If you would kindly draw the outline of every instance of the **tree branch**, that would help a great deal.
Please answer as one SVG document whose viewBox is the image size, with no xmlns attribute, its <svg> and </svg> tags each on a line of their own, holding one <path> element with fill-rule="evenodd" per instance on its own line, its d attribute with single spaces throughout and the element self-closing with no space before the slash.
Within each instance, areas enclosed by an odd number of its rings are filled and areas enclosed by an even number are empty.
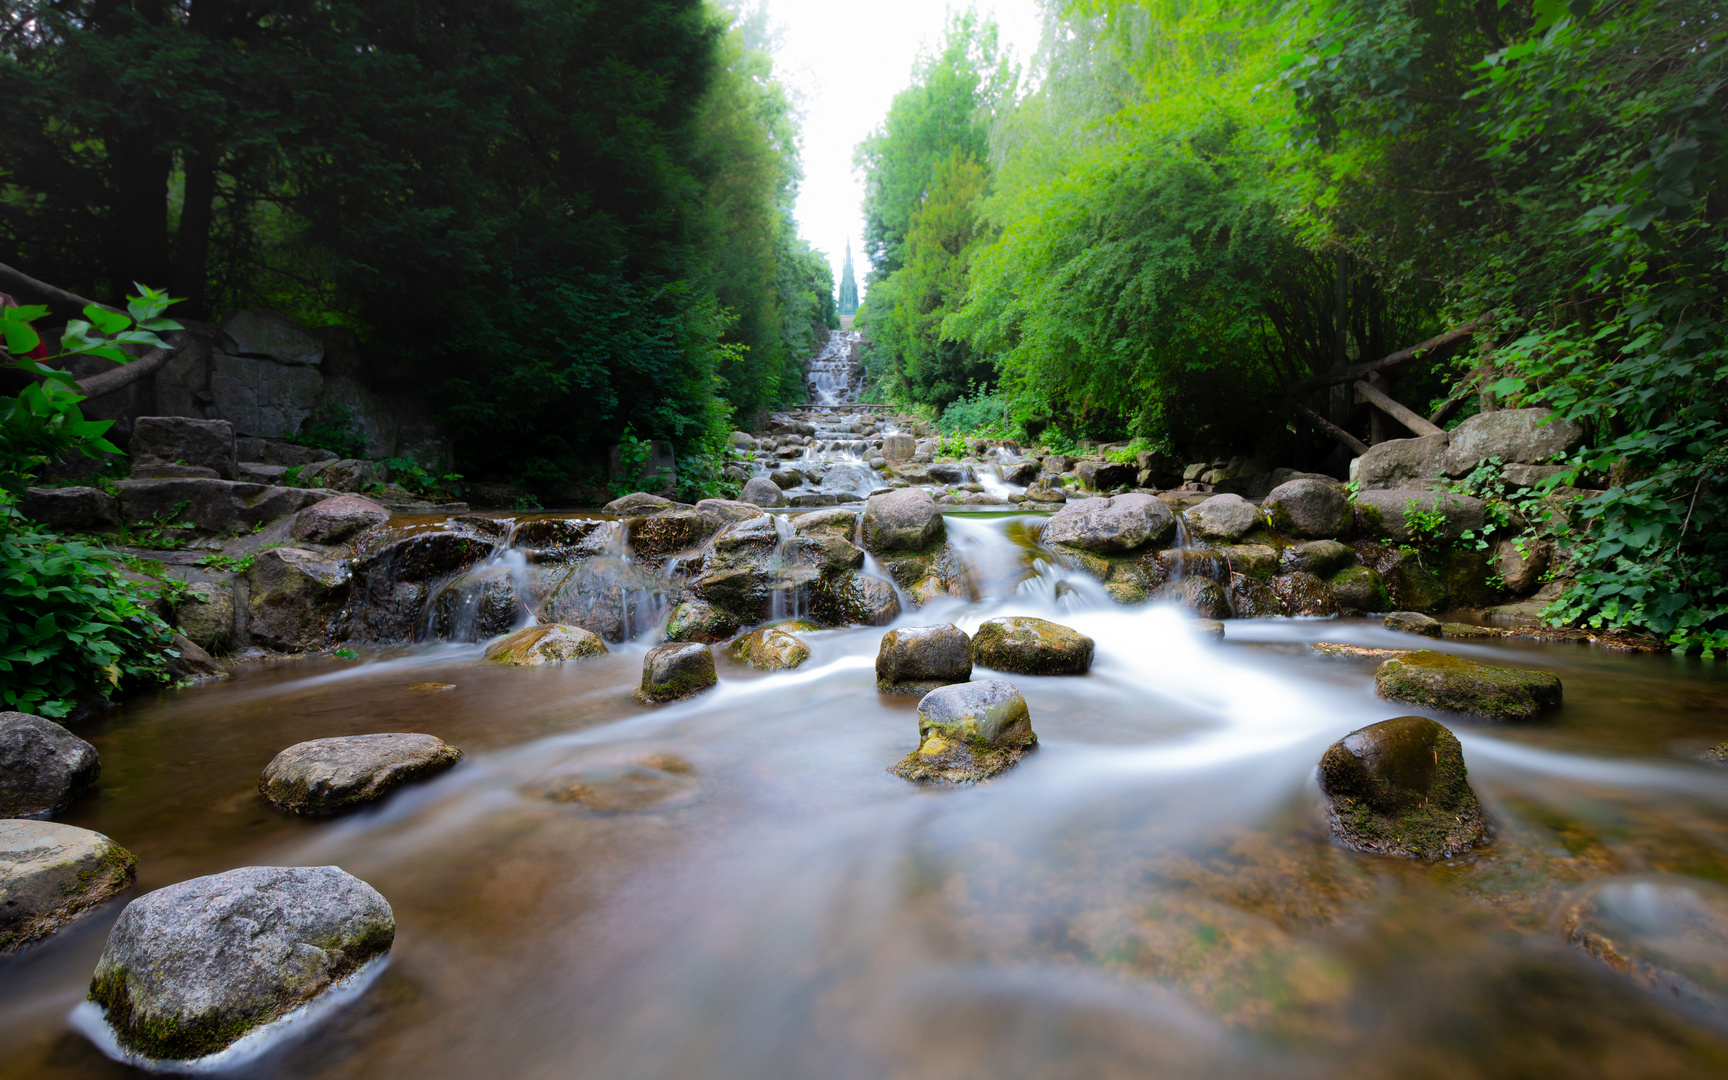
<svg viewBox="0 0 1728 1080">
<path fill-rule="evenodd" d="M 120 309 L 85 298 L 40 281 L 4 264 L 0 264 L 0 290 L 47 305 L 54 314 L 70 318 L 81 317 L 84 307 L 92 305 L 112 311 Z"/>
</svg>

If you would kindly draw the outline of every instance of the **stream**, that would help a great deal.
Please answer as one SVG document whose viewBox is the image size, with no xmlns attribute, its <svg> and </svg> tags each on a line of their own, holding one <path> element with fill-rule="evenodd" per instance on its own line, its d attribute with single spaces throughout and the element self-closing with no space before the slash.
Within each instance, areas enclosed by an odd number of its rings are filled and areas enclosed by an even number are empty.
<svg viewBox="0 0 1728 1080">
<path fill-rule="evenodd" d="M 1067 624 L 1097 640 L 1094 669 L 1083 677 L 1006 676 L 1026 695 L 1040 746 L 1017 767 L 989 785 L 953 790 L 917 789 L 886 772 L 916 745 L 916 698 L 879 695 L 872 667 L 884 626 L 807 632 L 812 658 L 794 671 L 758 673 L 715 649 L 721 685 L 690 700 L 653 708 L 632 699 L 654 627 L 593 660 L 534 670 L 481 663 L 481 644 L 440 641 L 241 666 L 232 680 L 135 701 L 76 731 L 101 751 L 101 783 L 57 819 L 109 835 L 139 856 L 137 891 L 252 864 L 338 865 L 375 886 L 393 905 L 399 930 L 388 968 L 357 1002 L 242 1071 L 257 1077 L 936 1078 L 987 1077 L 1723 1077 L 1728 1067 L 1728 978 L 1714 1003 L 1651 991 L 1567 941 L 1559 922 L 1576 890 L 1606 877 L 1686 883 L 1712 897 L 1728 877 L 1728 775 L 1689 756 L 1728 737 L 1728 679 L 1721 664 L 1556 643 L 1444 641 L 1434 647 L 1492 662 L 1551 669 L 1565 682 L 1565 706 L 1538 723 L 1504 727 L 1449 717 L 1496 832 L 1469 856 L 1429 864 L 1358 854 L 1328 841 L 1318 810 L 1315 764 L 1327 745 L 1358 727 L 1415 710 L 1374 697 L 1371 663 L 1316 657 L 1311 641 L 1412 647 L 1372 619 L 1229 620 L 1223 641 L 1200 635 L 1178 608 L 1114 606 L 1093 582 L 1040 557 L 1036 514 L 945 508 L 978 599 L 940 598 L 895 620 L 900 627 L 1028 613 Z M 131 1076 L 69 1027 L 119 903 L 0 965 L 0 1080 Z M 457 768 L 350 817 L 308 821 L 274 813 L 257 794 L 259 771 L 282 748 L 304 739 L 388 731 L 430 732 L 467 752 Z"/>
</svg>

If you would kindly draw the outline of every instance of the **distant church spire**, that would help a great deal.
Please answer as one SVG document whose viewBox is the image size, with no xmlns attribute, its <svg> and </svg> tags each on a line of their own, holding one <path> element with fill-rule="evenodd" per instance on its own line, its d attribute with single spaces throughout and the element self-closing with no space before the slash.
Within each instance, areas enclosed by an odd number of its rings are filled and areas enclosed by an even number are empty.
<svg viewBox="0 0 1728 1080">
<path fill-rule="evenodd" d="M 859 305 L 858 291 L 855 279 L 849 239 L 846 244 L 844 265 L 839 286 L 838 301 L 838 314 L 843 317 L 854 315 Z"/>
</svg>

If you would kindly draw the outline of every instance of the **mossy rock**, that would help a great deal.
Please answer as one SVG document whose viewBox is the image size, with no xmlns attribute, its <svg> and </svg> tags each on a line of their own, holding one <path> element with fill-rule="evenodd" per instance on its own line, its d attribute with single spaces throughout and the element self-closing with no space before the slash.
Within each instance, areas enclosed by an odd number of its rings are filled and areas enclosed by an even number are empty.
<svg viewBox="0 0 1728 1080">
<path fill-rule="evenodd" d="M 135 879 L 136 857 L 102 834 L 56 822 L 12 819 L 0 820 L 0 955 L 51 935 L 65 925 L 85 915 L 130 886 Z"/>
<path fill-rule="evenodd" d="M 1376 691 L 1381 697 L 1428 707 L 1504 721 L 1527 720 L 1561 705 L 1562 687 L 1558 677 L 1548 672 L 1497 667 L 1430 650 L 1420 650 L 1383 663 L 1376 673 Z"/>
<path fill-rule="evenodd" d="M 1501 593 L 1488 583 L 1492 572 L 1489 552 L 1485 550 L 1453 549 L 1443 553 L 1435 560 L 1437 577 L 1445 591 L 1447 603 L 1454 608 L 1476 608 L 1489 606 L 1501 600 Z"/>
<path fill-rule="evenodd" d="M 1343 610 L 1376 613 L 1389 611 L 1392 606 L 1390 597 L 1379 574 L 1369 566 L 1349 566 L 1328 578 L 1328 584 L 1339 607 Z"/>
<path fill-rule="evenodd" d="M 549 623 L 525 628 L 496 640 L 487 647 L 483 657 L 487 661 L 516 666 L 541 666 L 605 654 L 608 650 L 599 636 L 583 628 L 559 623 Z"/>
<path fill-rule="evenodd" d="M 1474 847 L 1487 834 L 1487 822 L 1469 782 L 1460 743 L 1447 728 L 1424 716 L 1404 716 L 1361 728 L 1328 748 L 1319 765 L 1320 784 L 1326 796 L 1328 829 L 1343 843 L 1359 850 L 1419 859 L 1447 858 Z"/>
<path fill-rule="evenodd" d="M 972 662 L 976 665 L 1003 671 L 1035 675 L 1057 675 L 1084 674 L 1090 669 L 1096 643 L 1091 638 L 1063 625 L 1033 617 L 999 617 L 985 621 L 973 635 L 971 645 Z"/>
<path fill-rule="evenodd" d="M 793 635 L 795 629 L 815 629 L 814 624 L 794 623 L 764 627 L 744 636 L 730 646 L 728 651 L 734 659 L 749 666 L 769 671 L 786 670 L 798 667 L 810 657 L 809 647 Z"/>
<path fill-rule="evenodd" d="M 1269 579 L 1278 573 L 1280 558 L 1278 551 L 1268 544 L 1239 543 L 1216 548 L 1218 554 L 1224 558 L 1232 575 L 1240 575 L 1262 579 Z"/>
<path fill-rule="evenodd" d="M 645 654 L 642 681 L 634 696 L 644 704 L 668 702 L 691 696 L 715 686 L 718 681 L 712 652 L 708 645 L 699 643 L 668 643 L 654 647 Z"/>
<path fill-rule="evenodd" d="M 1443 608 L 1447 601 L 1447 590 L 1439 578 L 1412 552 L 1400 552 L 1393 555 L 1388 564 L 1378 567 L 1392 602 L 1398 609 L 1420 612 L 1434 611 Z"/>
<path fill-rule="evenodd" d="M 1013 685 L 997 679 L 944 686 L 927 694 L 918 706 L 920 747 L 890 769 L 903 779 L 922 784 L 967 785 L 990 779 L 1014 765 L 1037 744 L 1025 699 Z"/>
<path fill-rule="evenodd" d="M 691 642 L 712 644 L 724 641 L 736 634 L 740 627 L 739 621 L 736 617 L 700 600 L 681 601 L 669 614 L 663 636 L 667 642 Z"/>
</svg>

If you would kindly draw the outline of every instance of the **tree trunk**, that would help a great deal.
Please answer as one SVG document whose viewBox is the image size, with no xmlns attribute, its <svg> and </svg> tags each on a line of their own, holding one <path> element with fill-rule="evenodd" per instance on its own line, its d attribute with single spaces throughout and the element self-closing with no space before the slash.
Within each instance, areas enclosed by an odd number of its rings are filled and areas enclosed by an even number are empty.
<svg viewBox="0 0 1728 1080">
<path fill-rule="evenodd" d="M 170 287 L 170 294 L 184 300 L 176 312 L 195 318 L 207 318 L 206 299 L 207 260 L 216 184 L 215 155 L 203 151 L 187 153 L 185 160 L 185 192 L 177 237 L 174 272 Z"/>
</svg>

